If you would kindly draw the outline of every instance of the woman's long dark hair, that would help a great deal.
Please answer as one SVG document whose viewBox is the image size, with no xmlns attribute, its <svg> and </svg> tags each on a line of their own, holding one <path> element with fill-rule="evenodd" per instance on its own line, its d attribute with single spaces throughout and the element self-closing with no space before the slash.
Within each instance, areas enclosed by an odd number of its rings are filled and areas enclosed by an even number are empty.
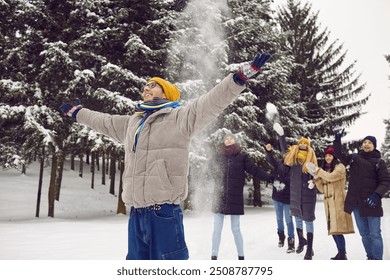
<svg viewBox="0 0 390 280">
<path fill-rule="evenodd" d="M 333 172 L 334 169 L 337 164 L 341 162 L 339 161 L 335 156 L 330 164 L 330 168 L 329 169 L 327 163 L 325 159 L 324 160 L 323 167 L 322 165 L 323 170 L 330 172 Z"/>
</svg>

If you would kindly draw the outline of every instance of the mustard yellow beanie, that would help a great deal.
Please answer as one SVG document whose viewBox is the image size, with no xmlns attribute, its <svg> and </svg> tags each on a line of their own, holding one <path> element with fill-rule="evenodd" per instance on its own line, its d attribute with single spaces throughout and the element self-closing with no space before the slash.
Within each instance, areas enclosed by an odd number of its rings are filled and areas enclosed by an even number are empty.
<svg viewBox="0 0 390 280">
<path fill-rule="evenodd" d="M 152 77 L 148 82 L 148 83 L 152 81 L 153 81 L 160 85 L 163 89 L 165 95 L 167 99 L 171 101 L 175 101 L 179 99 L 180 97 L 180 93 L 177 87 L 169 82 L 161 78 L 157 77 Z"/>
<path fill-rule="evenodd" d="M 298 144 L 300 144 L 302 142 L 306 143 L 310 148 L 310 140 L 306 138 L 303 137 L 298 140 Z"/>
</svg>

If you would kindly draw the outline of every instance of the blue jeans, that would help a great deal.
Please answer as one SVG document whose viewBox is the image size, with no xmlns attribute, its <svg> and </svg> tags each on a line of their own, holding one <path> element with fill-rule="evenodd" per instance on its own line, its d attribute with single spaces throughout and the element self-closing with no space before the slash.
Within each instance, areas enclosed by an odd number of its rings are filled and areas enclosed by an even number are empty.
<svg viewBox="0 0 390 280">
<path fill-rule="evenodd" d="M 212 238 L 212 256 L 218 256 L 219 248 L 221 240 L 221 236 L 223 225 L 225 214 L 215 213 L 214 216 L 214 228 Z M 240 229 L 240 215 L 230 215 L 231 219 L 231 228 L 234 238 L 237 250 L 238 257 L 239 256 L 244 256 L 243 242 L 243 238 Z"/>
<path fill-rule="evenodd" d="M 284 220 L 285 220 L 287 228 L 288 233 L 288 237 L 293 238 L 294 238 L 294 226 L 293 222 L 292 217 L 290 214 L 290 206 L 289 204 L 285 204 L 276 200 L 273 200 L 274 207 L 276 215 L 277 224 L 277 228 L 278 232 L 284 232 Z"/>
<path fill-rule="evenodd" d="M 367 258 L 377 260 L 383 260 L 383 241 L 381 233 L 381 217 L 372 217 L 374 216 L 362 217 L 360 216 L 358 208 L 354 208 L 353 212 L 357 227 L 361 236 L 363 245 L 365 249 Z"/>
<path fill-rule="evenodd" d="M 127 260 L 187 260 L 189 256 L 184 236 L 183 215 L 182 211 L 179 205 L 171 204 L 162 204 L 152 209 L 152 207 L 138 208 L 131 207 L 131 209 L 128 227 L 128 249 Z"/>
<path fill-rule="evenodd" d="M 314 225 L 313 221 L 304 221 L 306 226 L 306 232 L 314 233 Z M 303 229 L 303 221 L 301 217 L 298 217 L 294 216 L 296 225 L 296 228 Z"/>
</svg>

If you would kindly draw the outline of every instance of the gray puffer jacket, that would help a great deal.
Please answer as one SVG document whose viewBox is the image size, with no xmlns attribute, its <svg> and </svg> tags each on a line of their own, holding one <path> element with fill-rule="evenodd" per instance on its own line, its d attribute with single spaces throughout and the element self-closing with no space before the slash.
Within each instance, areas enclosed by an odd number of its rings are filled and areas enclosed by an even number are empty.
<svg viewBox="0 0 390 280">
<path fill-rule="evenodd" d="M 192 101 L 188 106 L 176 108 L 164 108 L 154 113 L 147 119 L 139 137 L 136 152 L 132 151 L 134 136 L 142 116 L 138 115 L 126 116 L 104 114 L 83 108 L 77 113 L 77 121 L 124 144 L 125 154 L 125 169 L 123 175 L 123 189 L 122 198 L 126 205 L 137 207 L 144 207 L 156 204 L 170 203 L 178 204 L 186 198 L 188 193 L 189 148 L 191 137 L 206 126 L 234 100 L 245 87 L 236 84 L 233 80 L 234 75 L 230 74 L 210 91 L 204 95 Z"/>
</svg>

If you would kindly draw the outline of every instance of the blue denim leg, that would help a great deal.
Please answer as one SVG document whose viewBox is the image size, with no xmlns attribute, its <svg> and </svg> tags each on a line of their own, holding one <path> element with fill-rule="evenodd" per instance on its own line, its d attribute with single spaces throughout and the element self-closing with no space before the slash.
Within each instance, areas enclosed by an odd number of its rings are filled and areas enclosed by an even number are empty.
<svg viewBox="0 0 390 280">
<path fill-rule="evenodd" d="M 346 245 L 344 235 L 332 235 L 333 238 L 336 244 L 338 251 L 346 251 Z"/>
<path fill-rule="evenodd" d="M 146 232 L 145 234 L 145 229 L 142 221 L 143 215 L 138 214 L 138 212 L 133 206 L 130 211 L 130 215 L 128 225 L 128 253 L 126 257 L 127 260 L 142 260 L 149 259 L 149 247 Z"/>
<path fill-rule="evenodd" d="M 294 233 L 294 226 L 292 217 L 290 213 L 290 205 L 288 204 L 283 204 L 284 214 L 284 218 L 287 226 L 288 236 L 288 237 L 293 238 L 294 238 L 295 234 Z"/>
<path fill-rule="evenodd" d="M 280 202 L 276 200 L 273 200 L 274 207 L 276 216 L 277 226 L 277 231 L 280 232 L 284 232 L 284 227 L 283 212 L 284 208 L 283 207 L 283 203 Z"/>
<path fill-rule="evenodd" d="M 238 215 L 231 215 L 231 228 L 234 238 L 237 250 L 238 257 L 239 256 L 244 256 L 243 239 L 240 229 L 240 216 Z"/>
<path fill-rule="evenodd" d="M 358 208 L 355 208 L 353 211 L 357 227 L 361 236 L 363 245 L 365 249 L 367 258 L 372 259 L 383 260 L 383 240 L 381 234 L 381 217 L 362 217 L 360 216 Z"/>
<path fill-rule="evenodd" d="M 189 258 L 188 251 L 185 241 L 184 235 L 183 216 L 180 206 L 173 204 L 163 204 L 159 210 L 153 210 L 146 208 L 132 208 L 130 215 L 128 233 L 128 254 L 126 259 L 141 260 L 151 259 L 152 260 L 181 260 Z"/>
<path fill-rule="evenodd" d="M 225 215 L 219 213 L 215 213 L 214 216 L 214 226 L 212 238 L 212 251 L 211 255 L 214 256 L 218 256 L 219 248 L 221 240 L 221 236 L 223 225 Z"/>
<path fill-rule="evenodd" d="M 372 248 L 372 259 L 377 260 L 382 260 L 383 258 L 383 241 L 381 233 L 381 217 L 373 217 L 369 216 L 371 217 L 367 217 L 370 233 L 371 242 Z"/>
<path fill-rule="evenodd" d="M 301 217 L 294 216 L 296 225 L 296 228 L 301 229 L 303 229 L 303 221 Z"/>
<path fill-rule="evenodd" d="M 308 233 L 311 232 L 309 233 L 314 233 L 314 222 L 312 221 L 305 221 L 306 228 L 306 232 Z"/>
</svg>

